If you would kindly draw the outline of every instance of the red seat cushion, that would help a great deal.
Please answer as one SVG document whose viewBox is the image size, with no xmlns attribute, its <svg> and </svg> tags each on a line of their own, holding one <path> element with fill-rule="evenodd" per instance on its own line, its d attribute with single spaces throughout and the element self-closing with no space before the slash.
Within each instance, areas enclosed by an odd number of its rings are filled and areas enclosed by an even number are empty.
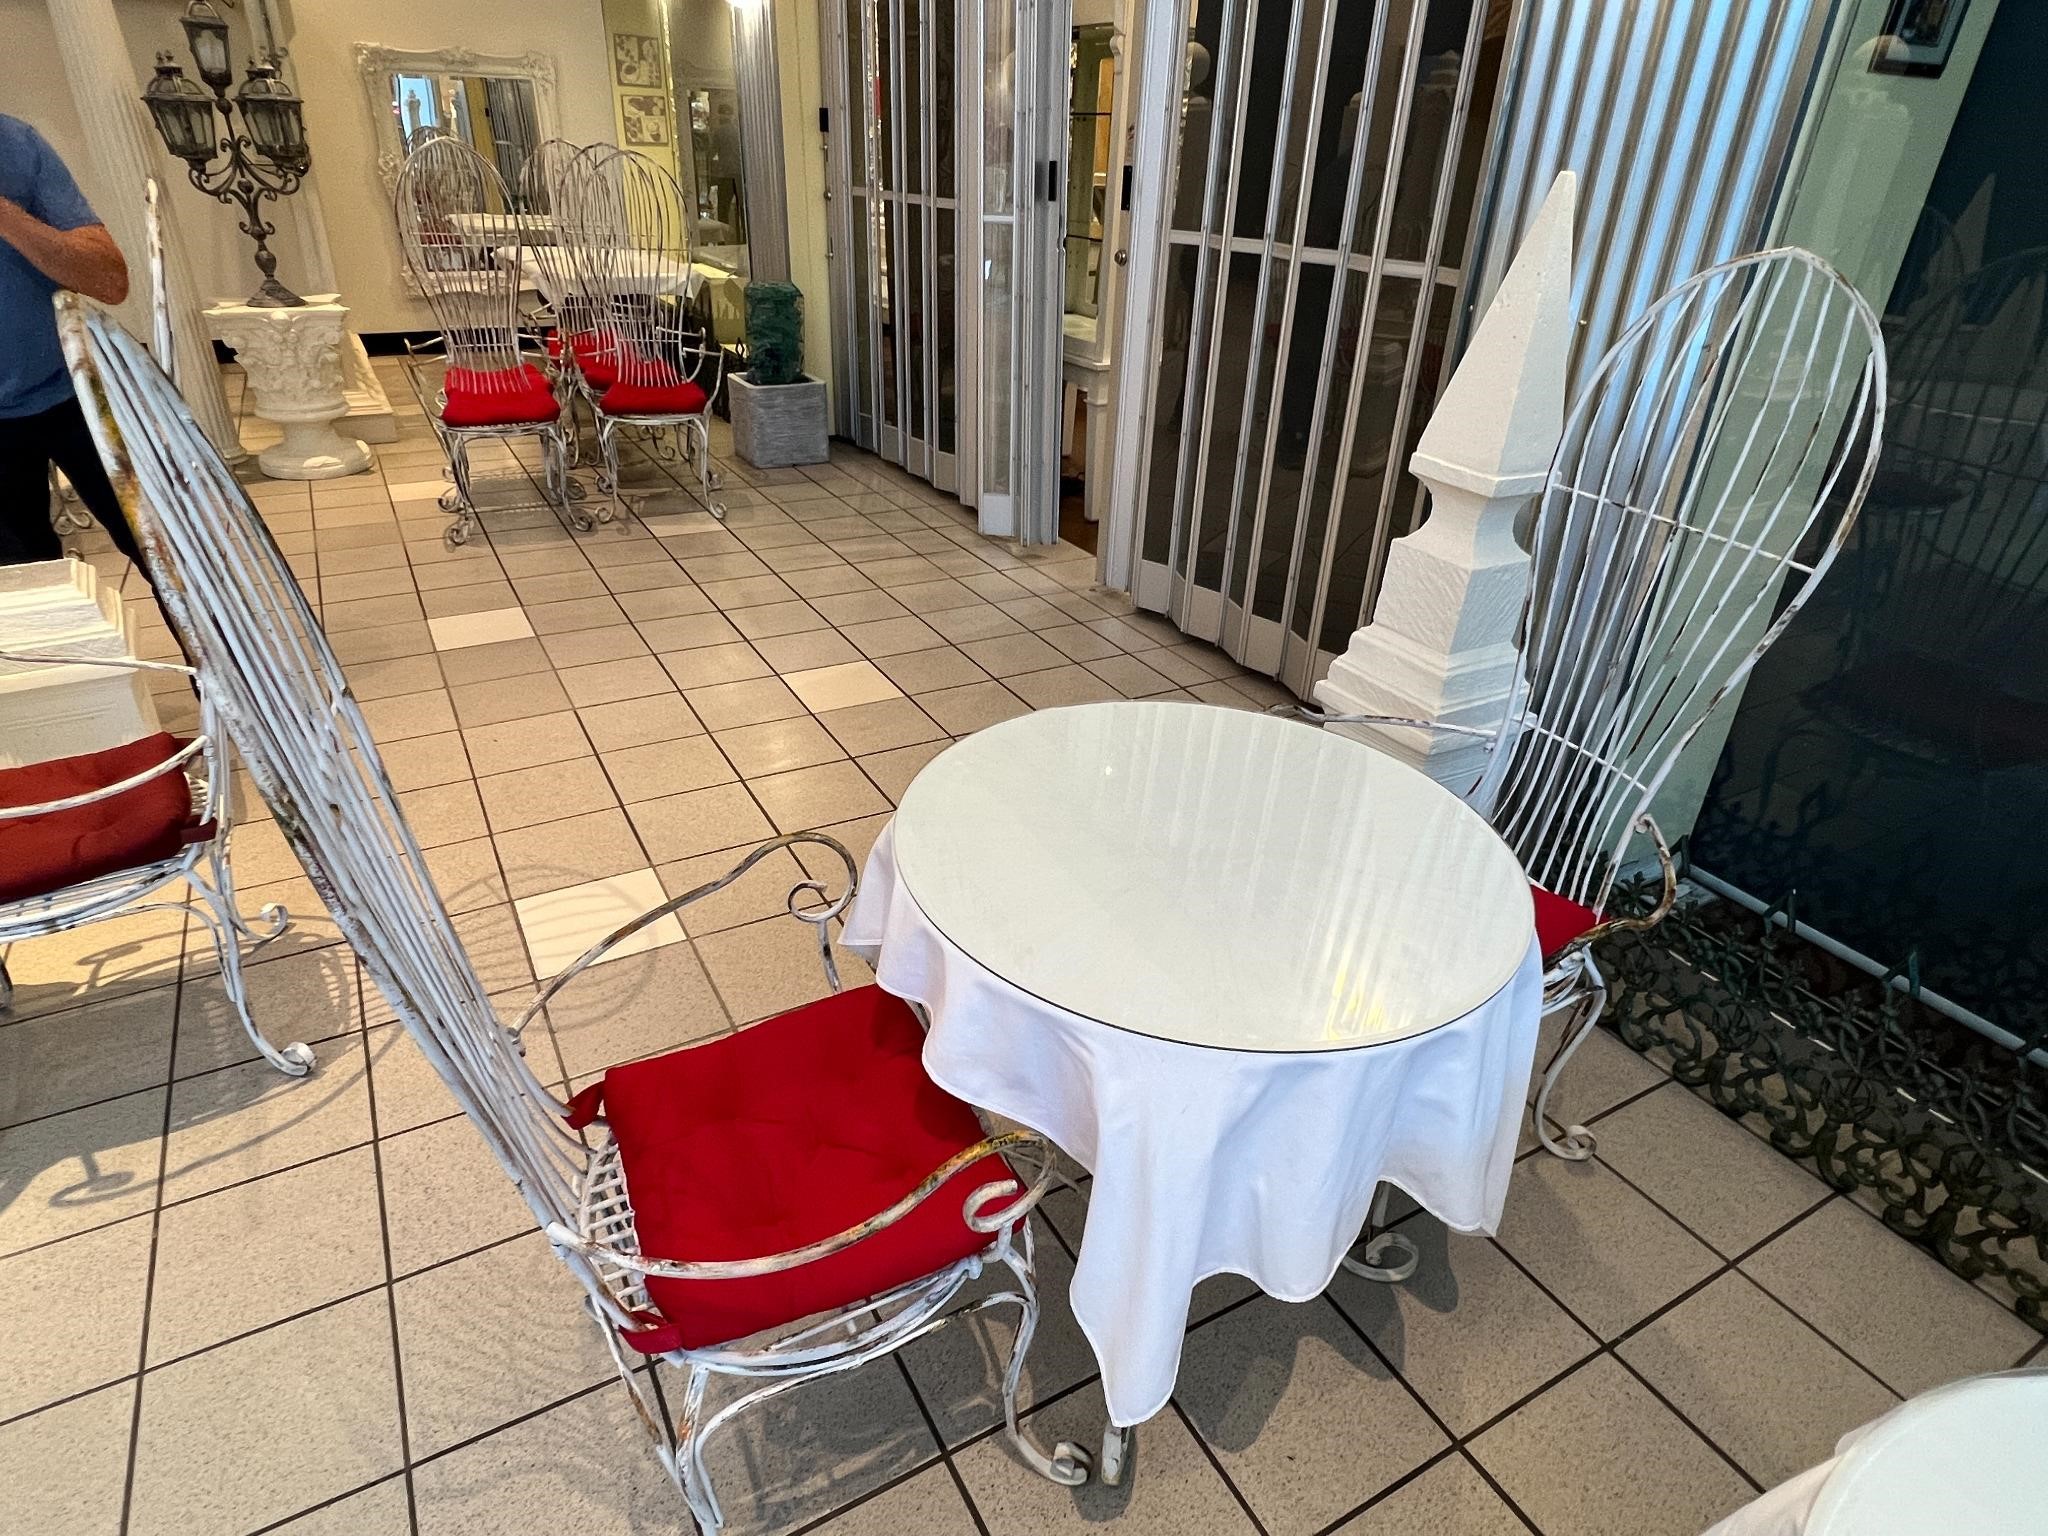
<svg viewBox="0 0 2048 1536">
<path fill-rule="evenodd" d="M 616 382 L 605 390 L 599 402 L 600 408 L 611 415 L 694 415 L 704 410 L 707 398 L 701 386 L 684 378 L 665 360 L 634 357 L 622 361 Z"/>
<path fill-rule="evenodd" d="M 568 343 L 579 371 L 588 383 L 601 389 L 614 382 L 616 376 L 615 357 L 618 345 L 616 336 L 608 331 L 581 330 L 570 333 Z M 548 357 L 559 363 L 563 352 L 563 340 L 560 331 L 552 331 L 547 336 Z"/>
<path fill-rule="evenodd" d="M 545 376 L 530 363 L 514 368 L 484 371 L 451 366 L 444 376 L 445 403 L 441 414 L 444 422 L 452 426 L 539 424 L 555 420 L 561 409 Z"/>
<path fill-rule="evenodd" d="M 710 1261 L 763 1257 L 829 1238 L 887 1210 L 953 1155 L 985 1136 L 973 1111 L 929 1080 L 920 1062 L 923 1030 L 907 1004 L 872 985 L 816 1002 L 732 1035 L 612 1070 L 572 1103 L 571 1124 L 586 1123 L 602 1104 L 623 1164 L 642 1253 L 671 1260 Z M 822 1260 L 766 1276 L 712 1280 L 649 1279 L 647 1289 L 666 1324 L 632 1340 L 647 1351 L 712 1345 L 853 1303 L 929 1274 L 987 1246 L 992 1238 L 965 1225 L 962 1203 L 979 1185 L 1015 1177 L 999 1157 L 989 1155 L 963 1169 L 901 1220 Z"/>
<path fill-rule="evenodd" d="M 171 769 L 121 794 L 72 810 L 0 821 L 0 902 L 49 894 L 98 876 L 143 866 L 176 855 L 195 831 L 190 785 L 182 770 Z M 0 770 L 0 807 L 17 808 L 76 797 L 127 779 L 175 754 L 182 744 L 168 732 L 97 752 Z"/>
<path fill-rule="evenodd" d="M 1530 888 L 1534 904 L 1536 931 L 1542 956 L 1547 961 L 1603 921 L 1598 913 L 1572 900 L 1552 893 L 1532 884 Z"/>
</svg>

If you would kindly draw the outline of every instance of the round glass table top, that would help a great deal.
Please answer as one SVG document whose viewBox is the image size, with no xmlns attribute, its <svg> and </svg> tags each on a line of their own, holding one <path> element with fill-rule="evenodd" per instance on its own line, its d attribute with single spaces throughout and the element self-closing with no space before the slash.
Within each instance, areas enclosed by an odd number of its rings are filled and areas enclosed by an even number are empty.
<svg viewBox="0 0 2048 1536">
<path fill-rule="evenodd" d="M 899 877 L 929 922 L 958 949 L 1011 984 L 1073 1014 L 1138 1033 L 1201 1046 L 1267 1051 L 1324 1051 L 1389 1043 L 1449 1023 L 1485 1003 L 1509 981 L 1533 941 L 1533 906 L 1517 859 L 1479 815 L 1421 773 L 1365 745 L 1296 722 L 1208 705 L 1132 702 L 1048 709 L 980 730 L 932 760 L 904 793 L 892 832 Z"/>
</svg>

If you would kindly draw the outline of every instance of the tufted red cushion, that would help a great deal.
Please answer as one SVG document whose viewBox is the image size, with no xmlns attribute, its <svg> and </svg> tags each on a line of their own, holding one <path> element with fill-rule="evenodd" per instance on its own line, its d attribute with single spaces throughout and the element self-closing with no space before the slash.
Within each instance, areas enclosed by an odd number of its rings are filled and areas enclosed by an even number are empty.
<svg viewBox="0 0 2048 1536">
<path fill-rule="evenodd" d="M 923 1031 L 907 1004 L 872 985 L 816 1002 L 732 1035 L 612 1070 L 572 1102 L 571 1124 L 583 1124 L 602 1107 L 620 1151 L 642 1252 L 652 1257 L 704 1261 L 768 1256 L 834 1236 L 889 1208 L 951 1156 L 985 1135 L 973 1111 L 930 1081 L 920 1064 Z M 843 1307 L 945 1267 L 993 1240 L 965 1225 L 961 1205 L 977 1187 L 1014 1176 L 1000 1158 L 990 1155 L 964 1169 L 897 1223 L 824 1260 L 766 1276 L 720 1280 L 648 1280 L 648 1291 L 663 1319 L 633 1342 L 649 1352 L 727 1342 L 828 1309 Z"/>
<path fill-rule="evenodd" d="M 173 768 L 119 795 L 72 810 L 0 821 L 0 901 L 13 901 L 52 893 L 101 875 L 142 866 L 176 855 L 194 831 L 190 785 L 182 771 Z M 123 781 L 168 758 L 182 746 L 177 737 L 161 733 L 99 752 L 0 770 L 0 807 L 17 808 L 75 797 Z"/>
<path fill-rule="evenodd" d="M 487 371 L 450 367 L 444 376 L 445 403 L 441 414 L 444 422 L 452 426 L 539 424 L 555 420 L 561 409 L 545 376 L 530 363 L 515 368 Z"/>
<path fill-rule="evenodd" d="M 1598 913 L 1572 900 L 1552 893 L 1532 884 L 1531 889 L 1535 913 L 1535 926 L 1541 952 L 1547 962 L 1576 939 L 1588 932 L 1602 921 Z"/>
</svg>

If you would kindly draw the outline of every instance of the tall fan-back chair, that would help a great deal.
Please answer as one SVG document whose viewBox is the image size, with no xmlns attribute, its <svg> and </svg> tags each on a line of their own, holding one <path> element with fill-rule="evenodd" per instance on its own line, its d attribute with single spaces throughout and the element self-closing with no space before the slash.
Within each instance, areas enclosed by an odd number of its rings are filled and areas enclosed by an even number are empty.
<svg viewBox="0 0 2048 1536">
<path fill-rule="evenodd" d="M 618 432 L 624 427 L 675 432 L 683 457 L 697 462 L 706 509 L 722 520 L 725 508 L 715 497 L 721 481 L 712 464 L 709 429 L 710 403 L 721 383 L 722 351 L 693 316 L 688 300 L 692 283 L 686 198 L 673 174 L 638 152 L 613 149 L 577 163 L 566 190 L 575 203 L 567 226 L 579 287 L 597 309 L 592 346 L 577 348 L 577 360 L 596 419 L 605 485 L 617 506 L 620 495 Z"/>
<path fill-rule="evenodd" d="M 456 545 L 467 540 L 477 517 L 470 458 L 472 444 L 535 438 L 541 447 L 547 498 L 572 527 L 588 531 L 594 520 L 571 503 L 567 436 L 553 388 L 523 347 L 518 299 L 522 284 L 521 235 L 512 200 L 496 166 L 457 139 L 433 135 L 410 150 L 399 172 L 393 207 L 408 269 L 435 314 L 440 340 L 428 348 L 408 350 L 408 376 L 447 456 L 453 487 L 442 503 L 456 515 L 446 537 Z M 429 376 L 436 359 L 443 365 L 438 383 Z"/>
<path fill-rule="evenodd" d="M 1606 933 L 1653 928 L 1675 901 L 1676 869 L 1651 807 L 1686 748 L 1808 600 L 1849 537 L 1876 466 L 1884 422 L 1886 355 L 1876 318 L 1860 294 L 1825 262 L 1801 249 L 1781 248 L 1725 262 L 1688 279 L 1636 320 L 1601 359 L 1569 415 L 1535 514 L 1516 690 L 1507 716 L 1491 730 L 1380 716 L 1301 711 L 1323 725 L 1376 724 L 1484 737 L 1491 744 L 1485 773 L 1467 794 L 1519 856 L 1529 877 L 1545 971 L 1544 1013 L 1567 1015 L 1563 1035 L 1541 1078 L 1534 1108 L 1537 1136 L 1549 1152 L 1578 1161 L 1591 1155 L 1595 1138 L 1580 1124 L 1554 1136 L 1546 1114 L 1557 1080 L 1604 1010 L 1608 990 L 1590 949 Z M 1647 914 L 1615 916 L 1608 907 L 1618 873 L 1653 855 L 1662 873 L 1662 895 Z"/>
<path fill-rule="evenodd" d="M 1047 1456 L 1018 1427 L 1014 1397 L 1038 1313 L 1029 1214 L 1053 1176 L 1052 1147 L 1031 1132 L 986 1133 L 972 1110 L 924 1077 L 917 1016 L 876 987 L 840 992 L 829 929 L 854 892 L 852 856 L 822 833 L 798 833 L 766 841 L 724 876 L 650 910 L 599 942 L 542 989 L 515 1025 L 501 1024 L 438 895 L 335 657 L 269 534 L 162 376 L 120 327 L 74 303 L 63 314 L 64 341 L 118 492 L 133 509 L 172 625 L 221 682 L 217 698 L 249 769 L 332 914 L 399 1018 L 482 1136 L 575 1276 L 668 1469 L 703 1528 L 722 1524 L 703 1456 L 707 1439 L 748 1404 L 896 1350 L 947 1321 L 999 1304 L 1019 1308 L 1018 1334 L 1002 1385 L 1008 1429 L 1023 1456 L 1048 1478 L 1083 1482 L 1088 1458 L 1068 1444 Z M 774 850 L 798 847 L 836 861 L 832 884 L 806 877 L 788 895 L 788 916 L 813 930 L 832 995 L 763 1024 L 612 1071 L 565 1103 L 530 1070 L 523 1040 L 552 998 L 649 923 L 726 887 Z M 648 1358 L 682 1373 L 674 1419 L 637 1365 Z M 1013 1286 L 957 1305 L 966 1282 L 994 1263 L 1007 1267 Z M 753 1379 L 750 1389 L 707 1414 L 706 1387 L 718 1375 Z"/>
</svg>

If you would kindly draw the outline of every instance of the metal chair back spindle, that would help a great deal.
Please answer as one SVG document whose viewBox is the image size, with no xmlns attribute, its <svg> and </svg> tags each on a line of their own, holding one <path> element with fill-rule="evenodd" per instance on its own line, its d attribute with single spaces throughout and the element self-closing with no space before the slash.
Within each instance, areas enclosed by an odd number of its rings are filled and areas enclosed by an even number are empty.
<svg viewBox="0 0 2048 1536">
<path fill-rule="evenodd" d="M 436 135 L 409 153 L 400 171 L 394 203 L 404 256 L 445 340 L 448 366 L 477 373 L 481 388 L 512 387 L 512 376 L 525 359 L 520 340 L 518 301 L 522 240 L 510 193 L 494 165 L 458 139 Z M 503 221 L 495 229 L 486 221 Z"/>
</svg>

